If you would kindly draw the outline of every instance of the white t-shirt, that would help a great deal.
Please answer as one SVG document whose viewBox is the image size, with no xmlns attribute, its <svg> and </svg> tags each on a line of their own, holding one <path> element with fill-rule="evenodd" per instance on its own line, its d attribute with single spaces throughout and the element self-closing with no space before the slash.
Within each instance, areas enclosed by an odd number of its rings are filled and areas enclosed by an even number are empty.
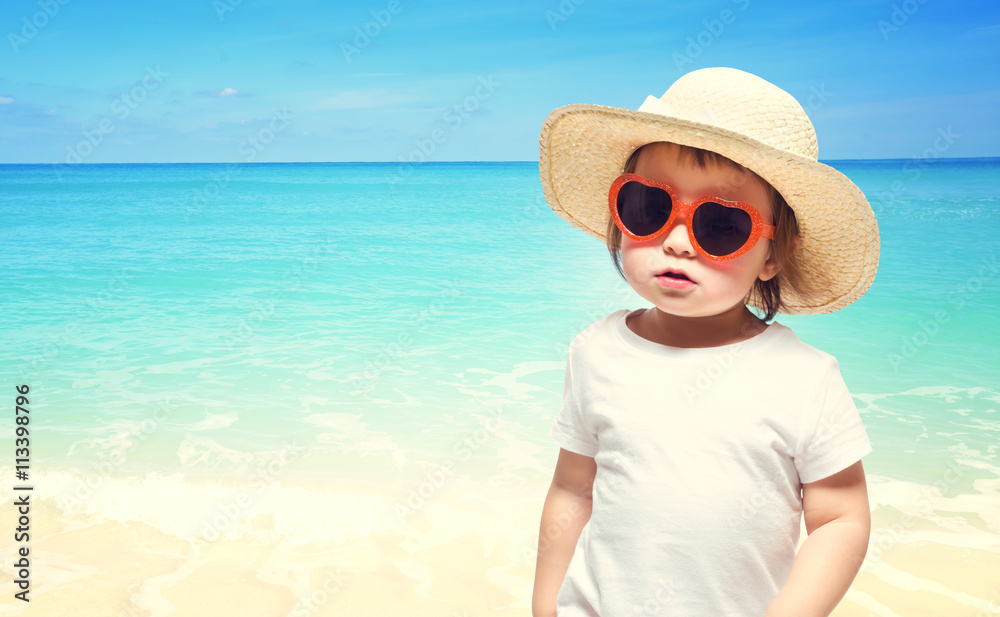
<svg viewBox="0 0 1000 617">
<path fill-rule="evenodd" d="M 821 480 L 857 462 L 872 449 L 835 357 L 800 341 L 791 329 L 774 321 L 761 333 L 740 343 L 708 348 L 677 348 L 654 343 L 629 330 L 625 320 L 630 311 L 621 309 L 597 321 L 574 338 L 568 352 L 563 406 L 548 434 L 563 449 L 596 458 L 592 516 L 582 531 L 557 599 L 557 617 L 620 617 L 669 615 L 673 617 L 762 617 L 790 572 L 799 538 L 802 507 L 801 484 Z"/>
</svg>

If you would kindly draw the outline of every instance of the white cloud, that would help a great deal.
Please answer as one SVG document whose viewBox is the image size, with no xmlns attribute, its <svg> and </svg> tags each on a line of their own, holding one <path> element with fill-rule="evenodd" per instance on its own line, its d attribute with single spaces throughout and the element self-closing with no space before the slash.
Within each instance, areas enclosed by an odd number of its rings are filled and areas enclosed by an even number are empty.
<svg viewBox="0 0 1000 617">
<path fill-rule="evenodd" d="M 251 96 L 252 94 L 230 87 L 226 87 L 221 90 L 206 90 L 200 91 L 200 94 L 212 97 L 229 97 L 233 96 L 242 97 Z"/>
<path fill-rule="evenodd" d="M 14 100 L 10 97 L 0 96 L 0 104 L 11 104 Z"/>
</svg>

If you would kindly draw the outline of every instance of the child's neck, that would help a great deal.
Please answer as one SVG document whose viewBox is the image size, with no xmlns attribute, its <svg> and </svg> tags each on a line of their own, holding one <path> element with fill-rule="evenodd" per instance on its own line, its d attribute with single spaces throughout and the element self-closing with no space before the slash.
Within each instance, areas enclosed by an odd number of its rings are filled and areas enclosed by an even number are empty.
<svg viewBox="0 0 1000 617">
<path fill-rule="evenodd" d="M 732 344 L 746 340 L 759 334 L 768 327 L 766 323 L 755 316 L 743 305 L 738 305 L 727 311 L 717 315 L 697 317 L 679 316 L 665 313 L 654 307 L 646 310 L 635 318 L 632 324 L 626 324 L 639 336 L 660 344 L 681 348 L 703 348 Z"/>
</svg>

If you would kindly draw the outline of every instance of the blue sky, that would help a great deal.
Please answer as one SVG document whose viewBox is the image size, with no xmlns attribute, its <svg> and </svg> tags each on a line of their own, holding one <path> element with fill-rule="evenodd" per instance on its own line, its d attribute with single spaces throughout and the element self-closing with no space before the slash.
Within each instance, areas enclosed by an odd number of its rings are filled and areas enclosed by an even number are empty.
<svg viewBox="0 0 1000 617">
<path fill-rule="evenodd" d="M 788 91 L 804 105 L 818 130 L 821 159 L 917 157 L 933 146 L 941 130 L 954 135 L 942 157 L 1000 156 L 1000 2 L 952 0 L 777 2 L 722 0 L 694 2 L 611 2 L 607 0 L 565 0 L 462 3 L 440 0 L 380 0 L 354 3 L 259 0 L 181 0 L 130 3 L 93 0 L 13 0 L 4 3 L 0 47 L 0 163 L 331 161 L 400 161 L 423 147 L 429 160 L 537 160 L 539 128 L 551 109 L 580 102 L 636 109 L 648 95 L 660 96 L 683 72 L 710 66 L 730 66 L 755 73 Z"/>
</svg>

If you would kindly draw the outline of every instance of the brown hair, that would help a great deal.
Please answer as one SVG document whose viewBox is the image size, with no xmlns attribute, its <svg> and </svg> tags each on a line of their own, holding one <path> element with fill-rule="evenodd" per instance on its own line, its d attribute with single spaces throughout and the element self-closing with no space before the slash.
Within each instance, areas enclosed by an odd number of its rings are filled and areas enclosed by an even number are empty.
<svg viewBox="0 0 1000 617">
<path fill-rule="evenodd" d="M 776 230 L 770 246 L 771 253 L 779 264 L 779 273 L 765 282 L 758 278 L 744 299 L 744 305 L 754 301 L 763 307 L 765 312 L 764 321 L 771 321 L 780 310 L 789 308 L 782 303 L 780 289 L 783 283 L 801 294 L 809 290 L 808 282 L 792 257 L 795 250 L 795 239 L 799 234 L 799 226 L 794 212 L 777 190 L 751 170 L 715 152 L 678 144 L 681 160 L 689 160 L 693 157 L 700 168 L 704 169 L 709 166 L 719 166 L 731 169 L 740 174 L 748 174 L 762 183 L 770 197 Z M 606 232 L 606 244 L 619 275 L 626 281 L 621 264 L 621 247 L 622 233 L 610 216 Z M 641 146 L 631 153 L 624 165 L 622 173 L 634 173 L 640 152 L 646 146 Z"/>
</svg>

